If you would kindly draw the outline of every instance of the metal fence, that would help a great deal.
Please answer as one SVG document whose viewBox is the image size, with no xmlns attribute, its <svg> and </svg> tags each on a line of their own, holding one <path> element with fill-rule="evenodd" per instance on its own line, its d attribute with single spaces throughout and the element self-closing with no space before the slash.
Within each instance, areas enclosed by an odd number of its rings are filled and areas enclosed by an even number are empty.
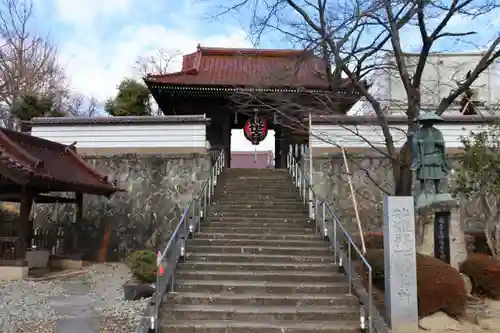
<svg viewBox="0 0 500 333">
<path fill-rule="evenodd" d="M 207 208 L 210 204 L 221 173 L 225 165 L 225 152 L 221 149 L 210 172 L 209 178 L 205 181 L 197 195 L 195 195 L 182 216 L 165 249 L 159 254 L 157 263 L 158 269 L 157 277 L 154 309 L 154 313 L 150 318 L 150 330 L 158 331 L 159 310 L 162 303 L 164 294 L 170 291 L 174 291 L 176 269 L 179 259 L 185 255 L 189 237 L 194 238 L 195 234 L 200 231 L 201 223 L 204 219 L 207 213 Z"/>
<path fill-rule="evenodd" d="M 315 229 L 318 234 L 321 233 L 324 238 L 329 242 L 333 251 L 334 261 L 344 268 L 349 281 L 349 294 L 355 293 L 360 300 L 362 308 L 361 324 L 361 328 L 365 328 L 370 333 L 374 332 L 383 333 L 390 331 L 385 321 L 373 303 L 372 268 L 355 243 L 351 235 L 348 233 L 331 207 L 315 193 L 307 177 L 293 153 L 291 148 L 287 157 L 287 167 L 300 194 L 303 199 L 304 204 L 308 204 L 309 210 L 309 215 L 315 223 Z M 367 290 L 364 288 L 363 283 L 355 270 L 353 258 L 358 258 L 364 267 L 364 271 L 367 272 Z"/>
</svg>

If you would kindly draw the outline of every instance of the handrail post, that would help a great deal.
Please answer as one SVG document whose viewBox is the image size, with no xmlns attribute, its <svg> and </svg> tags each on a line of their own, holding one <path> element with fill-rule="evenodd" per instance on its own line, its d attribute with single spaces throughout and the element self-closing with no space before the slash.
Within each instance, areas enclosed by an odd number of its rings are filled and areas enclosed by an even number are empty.
<svg viewBox="0 0 500 333">
<path fill-rule="evenodd" d="M 326 206 L 325 201 L 322 201 L 322 232 L 325 238 L 326 237 L 328 236 L 327 232 L 326 221 Z"/>
<path fill-rule="evenodd" d="M 207 197 L 208 205 L 212 204 L 211 203 L 211 195 L 212 189 L 211 191 L 212 181 L 212 175 L 210 175 L 208 181 L 210 182 L 207 185 L 207 191 L 208 195 Z"/>
<path fill-rule="evenodd" d="M 346 263 L 348 267 L 348 272 L 347 272 L 349 284 L 349 295 L 353 294 L 352 293 L 352 272 L 351 268 L 352 264 L 352 253 L 351 246 L 352 248 L 351 242 L 348 242 L 348 263 Z"/>
<path fill-rule="evenodd" d="M 222 172 L 224 164 L 224 150 L 221 150 L 215 163 L 208 173 L 208 178 L 203 184 L 201 189 L 193 197 L 189 205 L 185 210 L 174 232 L 170 238 L 167 245 L 163 251 L 158 254 L 157 260 L 156 289 L 156 300 L 154 314 L 150 321 L 150 327 L 158 333 L 159 325 L 159 308 L 163 300 L 163 294 L 169 291 L 174 293 L 175 287 L 176 263 L 180 258 L 185 256 L 187 252 L 186 249 L 189 236 L 191 234 L 193 238 L 195 233 L 201 229 L 201 218 L 205 218 L 208 211 L 208 207 L 211 203 L 218 177 Z"/>
<path fill-rule="evenodd" d="M 334 262 L 337 263 L 339 258 L 339 254 L 337 240 L 337 224 L 335 220 L 333 220 L 333 236 L 334 252 Z M 333 217 L 331 218 L 333 219 Z"/>
</svg>

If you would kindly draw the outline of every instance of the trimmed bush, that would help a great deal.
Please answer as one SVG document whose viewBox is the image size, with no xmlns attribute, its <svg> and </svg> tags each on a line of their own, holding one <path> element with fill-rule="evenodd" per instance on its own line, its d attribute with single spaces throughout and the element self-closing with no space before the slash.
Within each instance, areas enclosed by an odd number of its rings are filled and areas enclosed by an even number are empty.
<svg viewBox="0 0 500 333">
<path fill-rule="evenodd" d="M 156 256 L 155 252 L 147 250 L 140 250 L 132 253 L 125 259 L 125 263 L 130 270 L 134 277 L 142 282 L 149 283 L 154 283 L 156 280 L 157 265 L 156 264 Z"/>
<path fill-rule="evenodd" d="M 491 255 L 491 251 L 490 251 L 484 231 L 470 231 L 465 233 L 466 237 L 467 247 L 473 250 L 469 252 L 478 253 L 479 253 Z"/>
<path fill-rule="evenodd" d="M 469 277 L 472 284 L 472 293 L 477 295 L 489 297 L 495 299 L 500 299 L 500 260 L 494 258 L 485 254 L 479 253 L 471 253 L 465 261 L 460 266 L 460 272 Z"/>
<path fill-rule="evenodd" d="M 449 265 L 438 259 L 418 253 L 416 257 L 417 265 L 417 285 L 418 307 L 419 318 L 425 317 L 437 312 L 442 311 L 454 318 L 464 318 L 465 312 L 467 301 L 467 295 L 462 277 L 459 272 Z M 368 250 L 366 258 L 372 267 L 373 277 L 372 281 L 375 286 L 380 289 L 384 290 L 384 255 L 383 250 Z"/>
</svg>

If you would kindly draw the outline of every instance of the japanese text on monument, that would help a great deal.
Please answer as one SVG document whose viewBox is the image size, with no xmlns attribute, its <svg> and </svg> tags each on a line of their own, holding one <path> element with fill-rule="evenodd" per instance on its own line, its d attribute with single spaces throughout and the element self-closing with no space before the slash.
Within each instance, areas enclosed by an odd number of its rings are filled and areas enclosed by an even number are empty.
<svg viewBox="0 0 500 333">
<path fill-rule="evenodd" d="M 394 263 L 398 263 L 391 268 L 391 276 L 398 282 L 397 293 L 401 300 L 405 300 L 410 303 L 410 293 L 409 289 L 411 281 L 411 269 L 413 268 L 411 258 L 413 254 L 412 246 L 414 246 L 414 231 L 411 222 L 412 217 L 409 209 L 403 208 L 397 208 L 392 211 L 391 222 L 391 227 L 393 234 L 391 245 L 391 251 Z"/>
</svg>

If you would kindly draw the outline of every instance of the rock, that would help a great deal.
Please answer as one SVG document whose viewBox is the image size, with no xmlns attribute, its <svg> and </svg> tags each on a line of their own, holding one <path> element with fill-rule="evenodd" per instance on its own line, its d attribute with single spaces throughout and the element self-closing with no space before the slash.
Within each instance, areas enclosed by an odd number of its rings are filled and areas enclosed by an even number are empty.
<svg viewBox="0 0 500 333">
<path fill-rule="evenodd" d="M 149 298 L 154 294 L 155 288 L 149 284 L 145 284 L 140 282 L 134 281 L 129 281 L 123 285 L 124 293 L 124 299 L 127 301 L 136 301 L 145 298 Z"/>
<path fill-rule="evenodd" d="M 147 298 L 136 301 L 128 301 L 123 299 L 123 284 L 132 278 L 129 270 L 124 264 L 97 264 L 89 266 L 88 275 L 67 279 L 63 281 L 57 280 L 38 282 L 34 281 L 0 281 L 0 333 L 53 333 L 56 322 L 64 317 L 60 307 L 54 306 L 54 300 L 60 304 L 62 300 L 77 304 L 79 308 L 89 314 L 98 318 L 104 318 L 101 322 L 101 331 L 106 333 L 133 332 L 140 321 L 149 301 Z M 75 299 L 81 300 L 85 298 L 85 302 L 76 302 Z"/>
<path fill-rule="evenodd" d="M 431 331 L 449 330 L 460 331 L 460 323 L 457 321 L 451 318 L 443 312 L 439 312 L 430 316 L 420 319 L 420 325 L 421 327 Z"/>
<path fill-rule="evenodd" d="M 461 275 L 464 281 L 464 284 L 466 292 L 470 295 L 472 291 L 472 283 L 469 277 L 461 273 L 460 275 Z"/>
<path fill-rule="evenodd" d="M 482 326 L 473 324 L 471 322 L 464 320 L 458 321 L 450 317 L 441 311 L 430 316 L 424 318 L 420 320 L 420 326 L 427 331 L 421 330 L 421 332 L 449 333 L 455 332 L 470 333 L 476 333 L 485 332 Z M 491 332 L 497 332 L 496 330 Z"/>
</svg>

